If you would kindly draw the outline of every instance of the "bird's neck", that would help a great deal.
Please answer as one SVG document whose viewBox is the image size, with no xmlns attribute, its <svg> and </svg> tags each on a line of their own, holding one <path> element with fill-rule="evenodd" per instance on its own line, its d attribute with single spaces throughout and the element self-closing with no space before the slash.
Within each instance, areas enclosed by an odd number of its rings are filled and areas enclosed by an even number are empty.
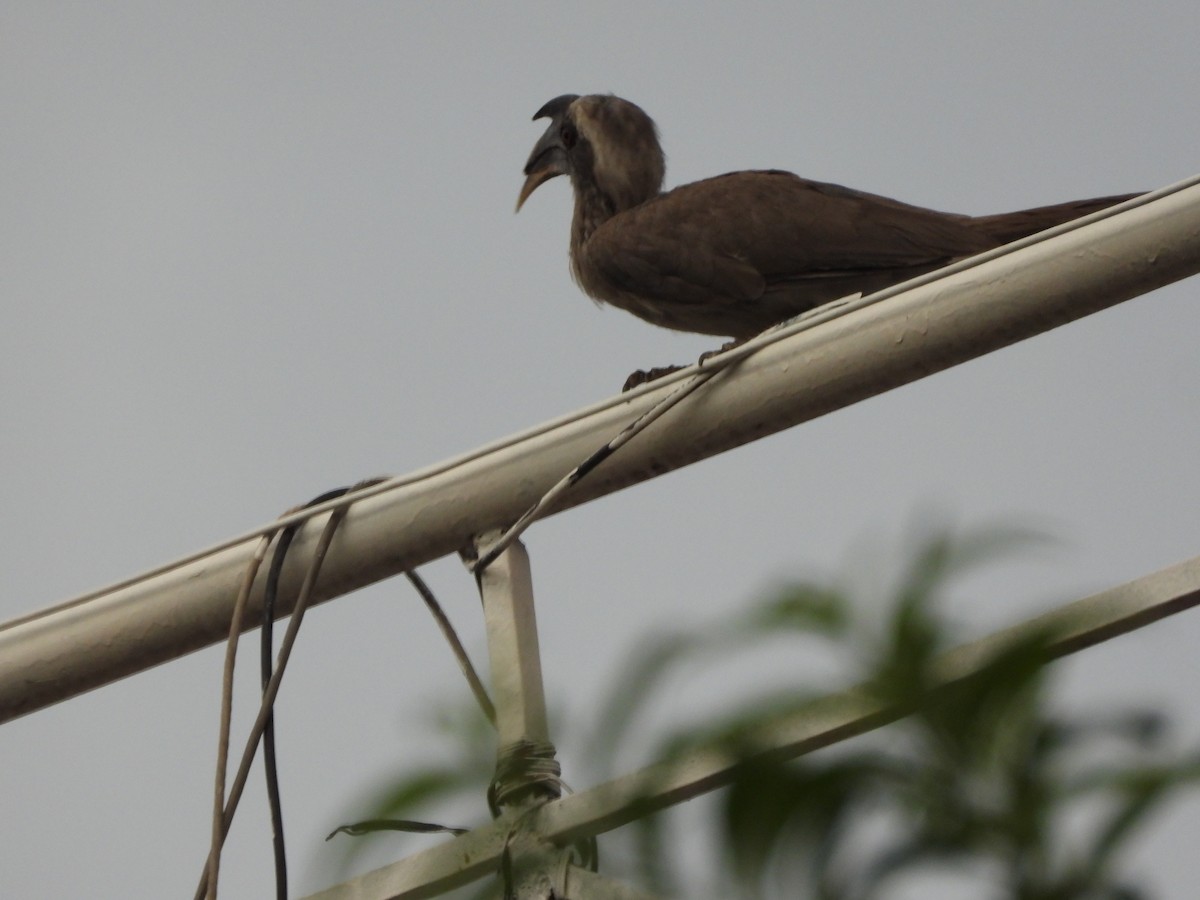
<svg viewBox="0 0 1200 900">
<path fill-rule="evenodd" d="M 659 196 L 659 190 L 649 184 L 638 190 L 608 191 L 602 190 L 592 182 L 574 184 L 575 205 L 572 226 L 572 247 L 578 247 L 588 240 L 595 230 L 616 215 L 639 206 Z"/>
<path fill-rule="evenodd" d="M 579 247 L 591 236 L 594 231 L 620 211 L 611 196 L 600 189 L 593 183 L 575 184 L 575 203 L 571 239 L 572 247 Z"/>
</svg>

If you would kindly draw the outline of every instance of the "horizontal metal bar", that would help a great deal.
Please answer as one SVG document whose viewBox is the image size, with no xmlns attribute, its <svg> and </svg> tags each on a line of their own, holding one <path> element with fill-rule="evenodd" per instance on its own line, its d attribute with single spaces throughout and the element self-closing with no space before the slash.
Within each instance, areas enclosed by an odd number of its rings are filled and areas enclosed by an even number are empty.
<svg viewBox="0 0 1200 900">
<path fill-rule="evenodd" d="M 824 309 L 772 335 L 750 356 L 713 378 L 574 487 L 555 509 L 562 510 L 787 428 L 1089 314 L 1200 271 L 1200 184 L 1194 179 L 1095 216 L 953 266 L 937 278 L 925 277 L 912 289 L 895 288 L 832 311 Z M 677 386 L 670 377 L 440 465 L 365 490 L 349 510 L 328 554 L 314 602 L 321 602 L 463 548 L 473 536 L 512 522 L 559 478 Z M 240 576 L 253 550 L 250 538 L 277 527 L 271 524 L 155 571 L 0 627 L 0 722 L 10 719 L 225 639 Z M 281 578 L 281 596 L 293 598 L 324 520 L 320 514 L 299 531 Z M 261 605 L 262 576 L 249 600 L 248 621 Z"/>
<path fill-rule="evenodd" d="M 1026 635 L 1054 634 L 1053 652 L 1061 657 L 1200 604 L 1200 556 L 1062 607 L 949 652 L 940 660 L 941 684 L 948 684 L 971 674 L 1008 645 Z M 525 831 L 560 844 L 608 831 L 662 808 L 691 798 L 729 783 L 738 761 L 724 750 L 701 750 L 679 760 L 662 763 L 545 805 L 523 825 Z M 495 872 L 512 821 L 502 819 L 448 842 L 312 895 L 308 900 L 413 900 L 435 896 Z M 827 696 L 801 712 L 783 716 L 757 731 L 741 744 L 777 759 L 793 758 L 896 720 L 900 711 L 883 705 L 862 688 Z"/>
</svg>

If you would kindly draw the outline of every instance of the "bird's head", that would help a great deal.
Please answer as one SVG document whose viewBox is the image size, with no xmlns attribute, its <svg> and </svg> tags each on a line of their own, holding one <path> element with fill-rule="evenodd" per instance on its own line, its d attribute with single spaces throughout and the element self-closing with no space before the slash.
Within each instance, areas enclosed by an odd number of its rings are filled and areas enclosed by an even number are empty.
<svg viewBox="0 0 1200 900">
<path fill-rule="evenodd" d="M 550 118 L 550 125 L 535 146 L 524 168 L 526 177 L 517 202 L 518 210 L 537 187 L 558 175 L 570 175 L 578 201 L 599 201 L 608 206 L 611 215 L 641 204 L 659 193 L 665 173 L 665 162 L 654 123 L 639 106 L 613 95 L 562 95 L 546 103 L 534 116 L 534 120 Z"/>
</svg>

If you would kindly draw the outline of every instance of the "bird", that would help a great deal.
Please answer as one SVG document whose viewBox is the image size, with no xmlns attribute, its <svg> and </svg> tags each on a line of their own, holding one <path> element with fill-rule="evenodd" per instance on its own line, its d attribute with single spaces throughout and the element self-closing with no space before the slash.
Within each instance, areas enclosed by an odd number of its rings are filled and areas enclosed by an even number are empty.
<svg viewBox="0 0 1200 900">
<path fill-rule="evenodd" d="M 570 268 L 577 283 L 593 300 L 613 305 L 660 327 L 743 341 L 801 313 L 842 297 L 874 292 L 951 263 L 1137 196 L 1128 194 L 1080 200 L 995 215 L 972 216 L 932 210 L 863 191 L 809 179 L 778 169 L 737 171 L 663 190 L 665 159 L 656 125 L 640 106 L 612 94 L 564 94 L 545 103 L 532 118 L 551 120 L 527 159 L 517 205 L 518 212 L 537 188 L 557 176 L 568 175 L 574 193 L 574 209 L 570 232 Z"/>
</svg>

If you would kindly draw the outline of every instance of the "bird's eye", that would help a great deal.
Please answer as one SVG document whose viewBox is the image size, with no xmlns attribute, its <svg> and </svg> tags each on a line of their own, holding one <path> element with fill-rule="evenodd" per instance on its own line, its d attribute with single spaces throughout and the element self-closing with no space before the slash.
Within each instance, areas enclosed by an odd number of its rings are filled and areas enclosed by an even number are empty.
<svg viewBox="0 0 1200 900">
<path fill-rule="evenodd" d="M 565 149 L 570 150 L 574 147 L 577 141 L 577 133 L 573 125 L 567 123 L 562 126 L 560 132 L 560 138 Z"/>
</svg>

